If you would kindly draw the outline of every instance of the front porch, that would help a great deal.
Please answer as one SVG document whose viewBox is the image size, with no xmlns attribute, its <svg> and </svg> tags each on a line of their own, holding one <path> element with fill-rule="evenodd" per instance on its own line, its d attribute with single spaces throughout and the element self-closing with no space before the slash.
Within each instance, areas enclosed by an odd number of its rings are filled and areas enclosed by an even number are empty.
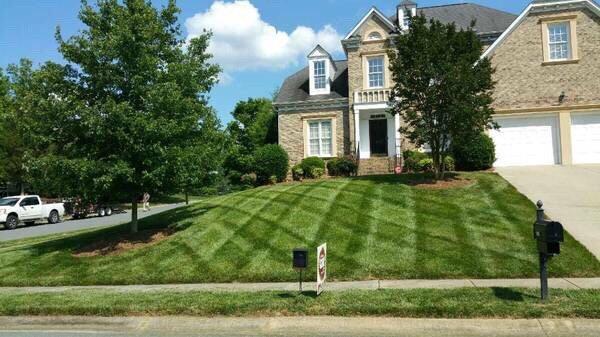
<svg viewBox="0 0 600 337">
<path fill-rule="evenodd" d="M 389 108 L 388 100 L 389 98 L 389 90 L 382 89 L 356 92 L 354 96 L 354 113 L 355 151 L 359 164 L 359 175 L 382 174 L 390 173 L 394 172 L 395 168 L 400 165 L 401 149 L 401 137 L 399 132 L 400 122 L 399 116 L 393 116 L 388 112 Z"/>
</svg>

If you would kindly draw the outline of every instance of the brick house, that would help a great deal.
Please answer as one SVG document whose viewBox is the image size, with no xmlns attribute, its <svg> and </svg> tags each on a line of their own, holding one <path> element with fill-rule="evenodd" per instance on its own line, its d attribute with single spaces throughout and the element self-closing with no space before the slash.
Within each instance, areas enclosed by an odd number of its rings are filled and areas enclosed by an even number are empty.
<svg viewBox="0 0 600 337">
<path fill-rule="evenodd" d="M 398 131 L 402 121 L 388 113 L 388 100 L 391 86 L 387 50 L 393 37 L 406 31 L 410 16 L 421 14 L 445 23 L 452 22 L 465 29 L 476 19 L 475 29 L 484 45 L 484 57 L 489 57 L 496 69 L 495 118 L 502 128 L 497 131 L 489 131 L 497 147 L 497 166 L 544 165 L 589 163 L 600 163 L 600 7 L 592 0 L 535 0 L 518 16 L 488 7 L 466 3 L 420 8 L 414 1 L 404 0 L 397 7 L 397 12 L 389 16 L 373 7 L 341 41 L 347 60 L 335 60 L 319 45 L 307 57 L 308 66 L 285 80 L 275 101 L 279 122 L 279 142 L 289 154 L 292 166 L 308 156 L 328 158 L 339 156 L 353 156 L 359 159 L 359 174 L 390 173 L 397 164 L 401 151 L 412 146 Z"/>
</svg>

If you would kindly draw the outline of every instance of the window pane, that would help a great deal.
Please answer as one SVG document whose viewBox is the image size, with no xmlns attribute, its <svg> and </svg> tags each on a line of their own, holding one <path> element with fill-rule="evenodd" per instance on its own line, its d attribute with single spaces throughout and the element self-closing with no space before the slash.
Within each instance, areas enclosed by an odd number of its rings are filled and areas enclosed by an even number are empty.
<svg viewBox="0 0 600 337">
<path fill-rule="evenodd" d="M 317 139 L 311 139 L 309 144 L 310 146 L 309 150 L 309 154 L 312 155 L 318 156 L 320 151 L 319 150 L 319 140 Z"/>
<path fill-rule="evenodd" d="M 331 138 L 331 122 L 327 121 L 321 123 L 321 138 Z"/>
<path fill-rule="evenodd" d="M 560 23 L 548 24 L 548 34 L 549 44 L 550 60 L 557 60 L 566 59 L 570 58 L 569 23 L 567 22 Z"/>
<path fill-rule="evenodd" d="M 369 58 L 368 63 L 369 87 L 384 87 L 384 57 L 377 57 L 375 58 Z"/>
<path fill-rule="evenodd" d="M 309 139 L 317 139 L 318 141 L 319 135 L 319 123 L 317 122 L 313 122 L 309 123 Z"/>
<path fill-rule="evenodd" d="M 325 61 L 315 61 L 314 64 L 314 75 L 316 76 L 325 75 Z"/>
<path fill-rule="evenodd" d="M 326 88 L 326 81 L 325 76 L 316 76 L 315 79 L 315 83 L 314 85 L 316 89 L 322 89 Z"/>
<path fill-rule="evenodd" d="M 332 152 L 332 144 L 331 139 L 323 139 L 322 142 L 321 156 L 331 156 Z"/>
</svg>

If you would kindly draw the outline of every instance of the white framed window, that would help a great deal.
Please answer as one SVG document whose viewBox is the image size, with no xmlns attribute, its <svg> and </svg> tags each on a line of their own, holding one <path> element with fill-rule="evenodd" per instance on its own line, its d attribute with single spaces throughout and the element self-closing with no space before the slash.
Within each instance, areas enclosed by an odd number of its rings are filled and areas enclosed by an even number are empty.
<svg viewBox="0 0 600 337">
<path fill-rule="evenodd" d="M 548 27 L 548 44 L 549 60 L 554 61 L 567 60 L 571 58 L 570 31 L 570 22 L 559 22 L 557 23 L 549 23 L 547 27 Z"/>
<path fill-rule="evenodd" d="M 323 59 L 319 61 L 315 61 L 314 64 L 314 75 L 313 73 L 314 79 L 314 88 L 317 89 L 325 89 L 326 87 L 326 63 Z"/>
<path fill-rule="evenodd" d="M 332 157 L 333 149 L 333 141 L 332 137 L 333 135 L 332 124 L 332 120 L 322 120 L 318 121 L 308 121 L 308 139 L 309 137 L 308 152 L 309 156 L 326 157 Z"/>
<path fill-rule="evenodd" d="M 369 88 L 380 88 L 384 87 L 384 58 L 385 57 L 381 56 L 374 57 L 368 58 L 368 80 Z"/>
</svg>

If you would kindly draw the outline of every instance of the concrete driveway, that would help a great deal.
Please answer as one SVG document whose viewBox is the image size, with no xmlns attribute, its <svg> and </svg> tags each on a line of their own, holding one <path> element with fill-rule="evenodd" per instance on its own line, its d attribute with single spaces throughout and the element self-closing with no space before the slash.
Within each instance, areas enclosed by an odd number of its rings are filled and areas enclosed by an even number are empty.
<svg viewBox="0 0 600 337">
<path fill-rule="evenodd" d="M 571 234 L 591 251 L 600 260 L 600 165 L 578 165 L 572 166 L 519 167 L 498 168 L 497 172 L 512 184 L 532 201 L 543 200 L 546 214 L 554 220 L 560 221 Z"/>
<path fill-rule="evenodd" d="M 51 225 L 39 223 L 39 225 L 27 226 L 20 225 L 16 230 L 8 230 L 0 225 L 0 241 L 7 241 L 42 236 L 53 234 L 64 233 L 81 230 L 104 227 L 108 227 L 125 223 L 130 221 L 131 217 L 130 212 L 120 214 L 115 214 L 109 217 L 92 217 L 80 220 L 70 220 Z M 186 205 L 183 202 L 178 204 L 162 205 L 154 207 L 148 212 L 143 212 L 140 208 L 139 219 Z"/>
</svg>

